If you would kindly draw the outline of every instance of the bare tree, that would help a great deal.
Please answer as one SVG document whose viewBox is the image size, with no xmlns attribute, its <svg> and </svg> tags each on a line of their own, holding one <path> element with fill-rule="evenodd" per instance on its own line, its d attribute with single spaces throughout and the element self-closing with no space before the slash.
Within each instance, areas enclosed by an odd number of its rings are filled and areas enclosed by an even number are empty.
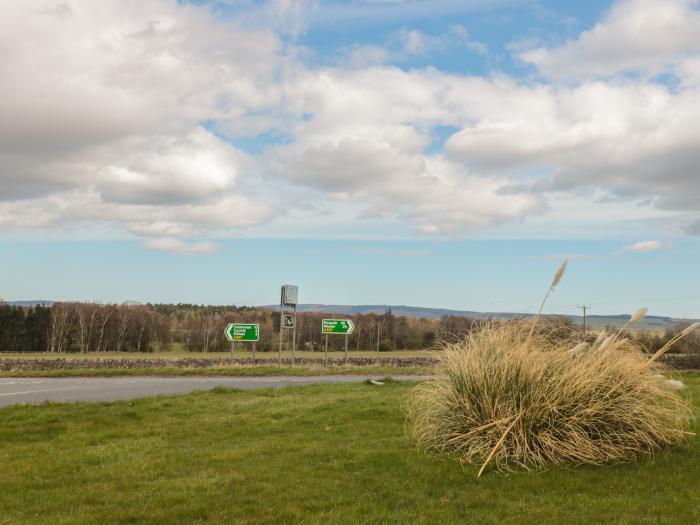
<svg viewBox="0 0 700 525">
<path fill-rule="evenodd" d="M 95 321 L 100 305 L 87 303 L 81 303 L 76 305 L 78 337 L 78 343 L 81 353 L 86 353 L 91 351 L 91 343 Z"/>
<path fill-rule="evenodd" d="M 49 338 L 49 347 L 48 351 L 52 353 L 61 353 L 65 351 L 68 341 L 68 337 L 73 323 L 74 315 L 73 308 L 70 304 L 64 303 L 55 303 L 51 309 L 51 320 Z"/>
<path fill-rule="evenodd" d="M 99 327 L 99 334 L 96 351 L 98 352 L 105 351 L 107 346 L 106 328 L 114 312 L 116 307 L 112 305 L 105 305 L 98 309 L 100 314 Z M 103 341 L 104 343 L 104 349 L 103 346 Z"/>
<path fill-rule="evenodd" d="M 130 306 L 126 305 L 116 309 L 116 318 L 114 352 L 121 352 L 124 344 L 131 319 L 131 311 Z"/>
</svg>

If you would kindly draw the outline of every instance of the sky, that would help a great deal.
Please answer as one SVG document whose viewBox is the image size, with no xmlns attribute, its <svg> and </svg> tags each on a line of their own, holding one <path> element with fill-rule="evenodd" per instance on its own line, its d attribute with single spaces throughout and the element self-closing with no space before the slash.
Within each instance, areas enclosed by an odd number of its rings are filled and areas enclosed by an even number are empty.
<svg viewBox="0 0 700 525">
<path fill-rule="evenodd" d="M 506 0 L 5 0 L 0 7 L 0 201 L 0 297 L 9 300 L 33 299 L 252 304 L 275 303 L 281 283 L 299 284 L 302 303 L 393 304 L 493 311 L 527 311 L 540 301 L 558 265 L 568 258 L 571 266 L 548 310 L 576 314 L 578 304 L 592 304 L 591 313 L 626 313 L 646 305 L 656 314 L 700 318 L 700 172 L 700 3 L 689 0 L 550 1 Z"/>
</svg>

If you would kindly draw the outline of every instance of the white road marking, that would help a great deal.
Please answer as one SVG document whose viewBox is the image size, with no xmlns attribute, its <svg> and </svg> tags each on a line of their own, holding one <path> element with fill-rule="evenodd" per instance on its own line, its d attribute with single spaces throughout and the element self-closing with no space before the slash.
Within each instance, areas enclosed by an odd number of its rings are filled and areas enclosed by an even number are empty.
<svg viewBox="0 0 700 525">
<path fill-rule="evenodd" d="M 38 380 L 36 381 L 18 381 L 4 382 L 0 383 L 0 386 L 8 385 L 21 384 L 39 384 L 47 382 L 42 380 Z"/>
<path fill-rule="evenodd" d="M 58 388 L 38 390 L 18 392 L 4 393 L 0 393 L 0 396 L 6 396 L 19 395 L 36 393 L 43 392 L 47 392 L 65 390 L 76 389 L 76 387 L 61 387 L 63 388 Z"/>
</svg>

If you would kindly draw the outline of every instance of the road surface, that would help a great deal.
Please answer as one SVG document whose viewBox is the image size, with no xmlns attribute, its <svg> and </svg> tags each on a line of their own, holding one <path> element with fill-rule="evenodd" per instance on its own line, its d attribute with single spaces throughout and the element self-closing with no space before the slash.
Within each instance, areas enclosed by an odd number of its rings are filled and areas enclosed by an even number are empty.
<svg viewBox="0 0 700 525">
<path fill-rule="evenodd" d="M 249 389 L 274 387 L 279 388 L 292 385 L 328 384 L 360 382 L 369 378 L 378 379 L 382 376 L 349 375 L 327 376 L 290 377 L 288 376 L 270 377 L 119 377 L 99 378 L 95 377 L 75 378 L 0 378 L 0 407 L 23 403 L 40 403 L 46 401 L 105 401 L 129 399 L 166 394 L 183 394 L 198 390 L 208 390 L 218 387 Z M 427 379 L 431 376 L 396 376 L 400 380 L 420 380 Z"/>
</svg>

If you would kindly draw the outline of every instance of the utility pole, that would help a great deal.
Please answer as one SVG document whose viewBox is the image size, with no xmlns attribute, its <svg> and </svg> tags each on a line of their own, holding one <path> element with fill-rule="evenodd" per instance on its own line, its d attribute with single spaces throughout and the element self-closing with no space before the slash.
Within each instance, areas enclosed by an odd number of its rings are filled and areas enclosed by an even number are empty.
<svg viewBox="0 0 700 525">
<path fill-rule="evenodd" d="M 580 305 L 576 307 L 584 312 L 583 313 L 583 329 L 584 335 L 586 332 L 586 326 L 587 310 L 591 309 L 591 305 Z"/>
</svg>

